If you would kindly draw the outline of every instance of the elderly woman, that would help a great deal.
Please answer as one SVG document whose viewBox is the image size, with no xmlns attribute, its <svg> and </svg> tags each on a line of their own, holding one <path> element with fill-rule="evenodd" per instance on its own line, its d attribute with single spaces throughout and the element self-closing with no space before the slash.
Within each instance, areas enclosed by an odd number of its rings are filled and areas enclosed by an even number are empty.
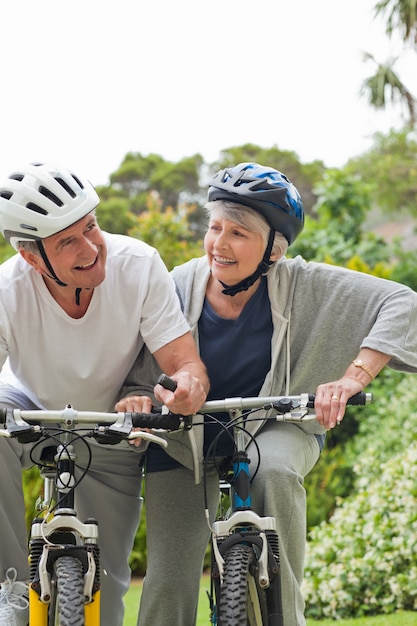
<svg viewBox="0 0 417 626">
<path fill-rule="evenodd" d="M 347 400 L 368 385 L 385 365 L 404 371 L 417 372 L 417 294 L 400 284 L 324 264 L 306 262 L 303 258 L 285 259 L 286 250 L 302 230 L 304 218 L 302 201 L 294 185 L 279 171 L 253 163 L 245 163 L 218 172 L 210 182 L 206 209 L 209 221 L 204 243 L 206 255 L 173 269 L 177 291 L 212 383 L 208 399 L 241 396 L 294 394 L 316 390 L 317 425 L 310 425 L 255 421 L 249 426 L 260 450 L 260 467 L 253 482 L 253 505 L 259 515 L 275 516 L 280 543 L 284 626 L 303 626 L 305 622 L 301 587 L 306 536 L 306 495 L 302 482 L 319 458 L 326 431 L 342 421 Z M 201 568 L 209 534 L 204 514 L 201 462 L 217 431 L 208 426 L 171 436 L 167 451 L 149 446 L 146 464 L 146 496 L 148 564 L 138 622 L 139 626 L 191 626 L 195 624 Z M 135 391 L 147 395 L 158 373 L 152 370 L 150 356 L 143 351 L 131 378 L 141 381 Z M 218 475 L 212 465 L 207 479 L 210 508 L 214 516 L 218 495 Z M 215 448 L 220 457 L 230 453 L 230 444 L 227 439 Z M 249 457 L 257 458 L 253 443 L 248 445 Z M 171 392 L 165 390 L 159 400 L 165 401 Z M 143 400 L 144 408 L 150 407 L 150 399 Z M 142 382 L 148 376 L 149 390 Z"/>
</svg>

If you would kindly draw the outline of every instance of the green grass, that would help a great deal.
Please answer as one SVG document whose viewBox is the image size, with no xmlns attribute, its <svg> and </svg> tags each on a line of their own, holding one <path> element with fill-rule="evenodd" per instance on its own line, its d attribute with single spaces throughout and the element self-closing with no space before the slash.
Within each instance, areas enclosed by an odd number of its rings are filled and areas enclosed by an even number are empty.
<svg viewBox="0 0 417 626">
<path fill-rule="evenodd" d="M 137 614 L 141 591 L 141 581 L 133 581 L 130 589 L 125 598 L 125 613 L 124 626 L 136 626 Z M 200 588 L 199 607 L 197 621 L 197 626 L 209 626 L 209 604 L 206 592 L 209 588 L 210 580 L 208 576 L 203 576 Z"/>
<path fill-rule="evenodd" d="M 417 622 L 417 612 L 401 612 L 393 615 L 383 615 L 365 618 L 341 620 L 336 620 L 327 619 L 318 621 L 312 620 L 307 620 L 307 626 L 416 626 Z M 133 581 L 130 589 L 125 598 L 125 604 L 126 610 L 125 615 L 124 626 L 136 626 L 137 613 L 141 590 L 141 581 Z M 204 576 L 201 583 L 198 615 L 197 622 L 197 626 L 209 626 L 209 607 L 206 592 L 209 588 L 209 578 Z"/>
</svg>

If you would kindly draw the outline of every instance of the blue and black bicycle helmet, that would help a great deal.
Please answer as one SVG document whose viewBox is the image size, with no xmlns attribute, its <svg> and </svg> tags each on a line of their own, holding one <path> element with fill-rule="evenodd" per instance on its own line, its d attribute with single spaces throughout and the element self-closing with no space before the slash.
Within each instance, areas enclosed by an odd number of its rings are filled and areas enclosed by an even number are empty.
<svg viewBox="0 0 417 626">
<path fill-rule="evenodd" d="M 270 258 L 276 232 L 281 232 L 290 245 L 304 228 L 304 211 L 302 202 L 299 192 L 284 174 L 277 170 L 254 163 L 242 163 L 232 167 L 221 170 L 214 175 L 209 182 L 208 201 L 225 200 L 246 206 L 260 213 L 266 220 L 270 227 L 270 231 L 267 246 L 262 260 L 253 274 L 234 285 L 230 286 L 220 281 L 224 289 L 222 293 L 231 296 L 248 289 L 263 275 L 267 273 L 271 263 Z"/>
<path fill-rule="evenodd" d="M 224 199 L 245 205 L 262 214 L 272 229 L 282 233 L 290 245 L 304 228 L 304 213 L 303 204 L 299 192 L 284 174 L 275 169 L 254 163 L 242 163 L 232 167 L 221 170 L 214 175 L 209 182 L 208 201 Z"/>
</svg>

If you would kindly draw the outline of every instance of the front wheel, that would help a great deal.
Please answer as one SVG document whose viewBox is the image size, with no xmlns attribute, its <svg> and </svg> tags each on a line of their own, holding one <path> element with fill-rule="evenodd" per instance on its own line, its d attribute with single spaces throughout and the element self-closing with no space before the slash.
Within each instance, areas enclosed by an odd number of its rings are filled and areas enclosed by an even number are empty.
<svg viewBox="0 0 417 626">
<path fill-rule="evenodd" d="M 76 558 L 72 556 L 61 556 L 55 560 L 52 586 L 53 598 L 50 607 L 49 626 L 84 626 L 85 622 L 84 615 L 84 581 L 83 568 L 81 562 Z"/>
<path fill-rule="evenodd" d="M 258 566 L 257 559 L 252 546 L 244 544 L 235 544 L 228 549 L 224 556 L 224 562 L 223 583 L 219 586 L 220 597 L 218 603 L 218 620 L 219 626 L 265 626 L 269 625 L 268 618 L 267 596 L 264 589 L 259 586 L 258 579 Z"/>
</svg>

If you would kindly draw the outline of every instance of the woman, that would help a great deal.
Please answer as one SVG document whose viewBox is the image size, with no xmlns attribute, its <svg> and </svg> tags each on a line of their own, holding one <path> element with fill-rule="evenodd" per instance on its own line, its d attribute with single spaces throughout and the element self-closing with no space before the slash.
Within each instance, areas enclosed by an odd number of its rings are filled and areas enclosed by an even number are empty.
<svg viewBox="0 0 417 626">
<path fill-rule="evenodd" d="M 208 399 L 241 396 L 294 394 L 316 390 L 317 425 L 252 422 L 250 428 L 260 450 L 261 465 L 253 482 L 253 505 L 258 514 L 275 516 L 280 543 L 284 626 L 305 626 L 304 605 L 301 590 L 306 534 L 306 497 L 303 480 L 319 458 L 326 431 L 342 421 L 347 399 L 365 388 L 385 365 L 405 371 L 417 372 L 417 295 L 403 285 L 336 267 L 285 258 L 286 250 L 302 230 L 304 216 L 301 198 L 293 184 L 279 171 L 252 163 L 244 163 L 217 173 L 210 182 L 206 208 L 209 222 L 204 242 L 206 256 L 190 261 L 172 271 L 179 296 L 212 383 Z M 200 428 L 170 436 L 167 453 L 151 446 L 148 451 L 146 492 L 148 564 L 138 622 L 139 626 L 192 626 L 195 622 L 201 569 L 209 533 L 204 514 L 201 461 L 216 431 Z M 218 493 L 218 474 L 211 465 L 208 486 L 211 513 L 215 515 Z M 146 373 L 151 385 L 155 379 L 146 353 L 140 355 L 138 378 Z M 227 440 L 216 451 L 220 457 L 231 452 Z M 249 457 L 258 458 L 252 443 L 248 446 Z"/>
</svg>

